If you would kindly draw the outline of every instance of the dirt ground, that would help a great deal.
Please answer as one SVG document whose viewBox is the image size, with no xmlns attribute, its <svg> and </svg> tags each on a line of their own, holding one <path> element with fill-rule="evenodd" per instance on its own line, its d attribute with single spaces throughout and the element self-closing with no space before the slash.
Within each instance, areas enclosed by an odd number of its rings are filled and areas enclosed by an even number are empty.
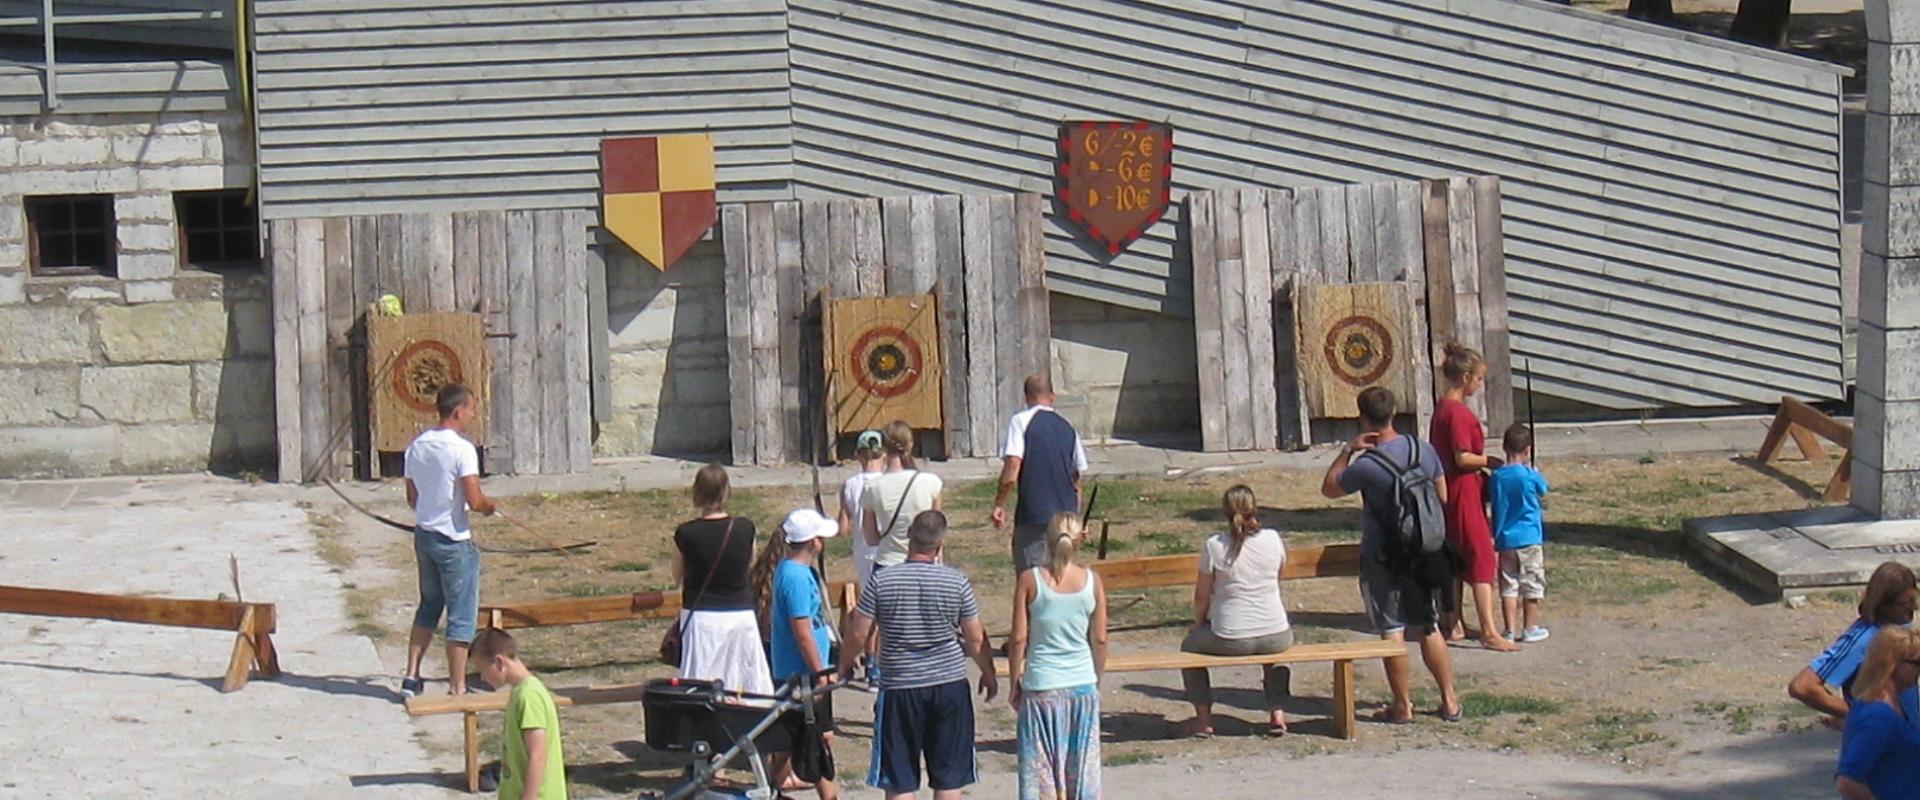
<svg viewBox="0 0 1920 800">
<path fill-rule="evenodd" d="M 1104 686 L 1107 765 L 1206 763 L 1257 753 L 1312 758 L 1417 749 L 1536 754 L 1583 764 L 1657 771 L 1678 766 L 1711 747 L 1764 746 L 1782 736 L 1813 736 L 1814 717 L 1784 697 L 1784 680 L 1851 619 L 1852 595 L 1815 596 L 1803 610 L 1754 597 L 1691 557 L 1679 528 L 1688 517 L 1810 506 L 1835 462 L 1759 465 L 1723 456 L 1648 456 L 1627 459 L 1550 461 L 1544 468 L 1557 487 L 1549 505 L 1547 620 L 1554 638 L 1517 655 L 1493 654 L 1468 644 L 1455 649 L 1468 720 L 1453 726 L 1430 717 L 1404 729 L 1368 723 L 1355 743 L 1333 739 L 1329 720 L 1329 669 L 1303 667 L 1293 678 L 1293 735 L 1274 742 L 1259 736 L 1257 671 L 1247 667 L 1217 676 L 1221 736 L 1208 742 L 1180 739 L 1173 724 L 1190 715 L 1175 674 L 1115 674 Z M 683 491 L 540 494 L 507 500 L 510 515 L 551 539 L 599 541 L 582 555 L 487 556 L 482 589 L 489 602 L 618 593 L 669 587 L 669 532 L 689 513 Z M 1235 482 L 1251 485 L 1262 501 L 1265 521 L 1297 544 L 1355 540 L 1356 503 L 1319 498 L 1317 470 L 1211 471 L 1176 479 L 1102 480 L 1098 517 L 1111 520 L 1110 558 L 1188 552 L 1219 527 L 1218 495 Z M 322 537 L 345 571 L 356 622 L 397 666 L 412 600 L 412 556 L 403 538 L 339 518 L 318 517 Z M 683 762 L 644 747 L 637 705 L 574 709 L 565 716 L 569 774 L 579 797 L 615 795 L 662 785 Z M 531 666 L 553 686 L 632 681 L 669 674 L 650 660 L 662 629 L 656 624 L 618 623 L 527 631 L 520 636 Z M 1003 537 L 986 523 L 990 483 L 949 484 L 944 501 L 955 523 L 948 558 L 974 578 L 990 633 L 1005 634 L 1012 570 Z M 1304 641 L 1364 638 L 1366 622 L 1351 578 L 1288 583 L 1289 612 Z M 1113 646 L 1117 652 L 1174 648 L 1188 620 L 1188 591 L 1169 589 L 1114 599 Z M 848 693 L 839 704 L 845 731 L 837 750 L 842 781 L 857 786 L 866 762 L 870 715 L 863 695 Z M 1013 715 L 1003 702 L 980 711 L 981 764 L 987 774 L 1013 771 Z M 733 509 L 770 529 L 787 509 L 813 503 L 804 488 L 758 488 L 736 491 Z M 538 547 L 539 537 L 496 520 L 485 520 L 476 535 L 494 547 Z M 1364 666 L 1358 691 L 1364 710 L 1387 699 L 1377 666 Z M 431 726 L 430 740 L 457 766 L 457 725 Z M 842 540 L 829 557 L 833 579 L 848 578 L 851 570 Z M 1437 697 L 1419 672 L 1420 705 L 1431 709 Z M 497 720 L 484 723 L 490 753 Z"/>
</svg>

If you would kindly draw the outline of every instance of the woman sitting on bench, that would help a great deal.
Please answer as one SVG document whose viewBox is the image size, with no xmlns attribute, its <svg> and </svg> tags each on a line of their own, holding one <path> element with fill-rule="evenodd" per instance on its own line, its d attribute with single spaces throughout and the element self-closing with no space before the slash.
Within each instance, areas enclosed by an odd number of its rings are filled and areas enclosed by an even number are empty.
<svg viewBox="0 0 1920 800">
<path fill-rule="evenodd" d="M 1280 591 L 1280 575 L 1286 559 L 1284 542 L 1278 531 L 1260 526 L 1253 490 L 1241 484 L 1226 491 L 1222 499 L 1230 530 L 1210 537 L 1200 551 L 1194 597 L 1195 622 L 1181 646 L 1183 652 L 1230 656 L 1280 653 L 1295 643 Z M 1211 686 L 1208 669 L 1182 669 L 1186 699 L 1194 705 L 1195 716 L 1186 726 L 1187 734 L 1204 738 L 1213 735 Z M 1288 730 L 1281 701 L 1289 695 L 1290 669 L 1282 664 L 1263 667 L 1266 706 L 1269 712 L 1267 735 L 1282 736 Z"/>
</svg>

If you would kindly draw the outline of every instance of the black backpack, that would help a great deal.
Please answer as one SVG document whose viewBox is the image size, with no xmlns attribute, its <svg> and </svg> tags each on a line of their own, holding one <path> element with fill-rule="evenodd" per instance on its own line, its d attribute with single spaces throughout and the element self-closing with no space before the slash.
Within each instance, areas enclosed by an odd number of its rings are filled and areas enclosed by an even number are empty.
<svg viewBox="0 0 1920 800">
<path fill-rule="evenodd" d="M 1445 525 L 1440 498 L 1432 478 L 1420 469 L 1421 444 L 1417 440 L 1412 442 L 1410 465 L 1403 468 L 1378 447 L 1367 450 L 1361 457 L 1372 457 L 1393 476 L 1394 482 L 1391 502 L 1384 508 L 1369 510 L 1376 514 L 1386 534 L 1385 555 L 1390 563 L 1405 563 L 1418 556 L 1440 553 L 1445 547 Z"/>
</svg>

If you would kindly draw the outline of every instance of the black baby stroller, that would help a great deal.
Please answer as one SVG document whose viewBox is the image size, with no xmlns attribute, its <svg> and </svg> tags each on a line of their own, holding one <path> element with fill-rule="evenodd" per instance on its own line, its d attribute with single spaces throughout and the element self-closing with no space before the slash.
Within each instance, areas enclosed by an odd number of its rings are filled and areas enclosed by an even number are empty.
<svg viewBox="0 0 1920 800">
<path fill-rule="evenodd" d="M 832 721 L 816 718 L 817 701 L 843 684 L 835 683 L 815 689 L 810 681 L 793 681 L 772 695 L 728 691 L 716 681 L 675 679 L 651 680 L 642 691 L 646 745 L 657 750 L 692 753 L 698 758 L 686 768 L 684 780 L 666 791 L 642 793 L 642 800 L 772 800 L 778 795 L 771 786 L 763 753 L 794 752 L 815 744 L 820 730 Z M 754 775 L 754 786 L 744 789 L 722 789 L 708 786 L 717 772 L 743 756 Z"/>
</svg>

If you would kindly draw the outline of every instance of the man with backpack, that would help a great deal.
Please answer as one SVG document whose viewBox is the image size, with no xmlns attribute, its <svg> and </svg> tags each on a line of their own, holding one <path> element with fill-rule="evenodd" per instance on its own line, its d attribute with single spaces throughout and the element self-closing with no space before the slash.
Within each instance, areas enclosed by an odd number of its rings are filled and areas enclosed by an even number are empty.
<svg viewBox="0 0 1920 800">
<path fill-rule="evenodd" d="M 1437 682 L 1441 698 L 1437 714 L 1447 721 L 1459 721 L 1462 709 L 1454 684 L 1450 653 L 1438 624 L 1455 570 L 1446 543 L 1441 505 L 1446 493 L 1443 461 L 1430 444 L 1398 433 L 1392 425 L 1397 403 L 1392 391 L 1373 386 L 1361 392 L 1357 401 L 1362 432 L 1336 457 L 1323 478 L 1322 495 L 1334 499 L 1359 491 L 1363 497 L 1361 592 L 1371 622 L 1383 640 L 1405 641 L 1409 633 L 1418 638 L 1424 662 Z M 1386 672 L 1393 703 L 1376 720 L 1396 724 L 1412 722 L 1413 712 L 1410 690 L 1411 666 L 1405 657 L 1386 660 Z"/>
</svg>

